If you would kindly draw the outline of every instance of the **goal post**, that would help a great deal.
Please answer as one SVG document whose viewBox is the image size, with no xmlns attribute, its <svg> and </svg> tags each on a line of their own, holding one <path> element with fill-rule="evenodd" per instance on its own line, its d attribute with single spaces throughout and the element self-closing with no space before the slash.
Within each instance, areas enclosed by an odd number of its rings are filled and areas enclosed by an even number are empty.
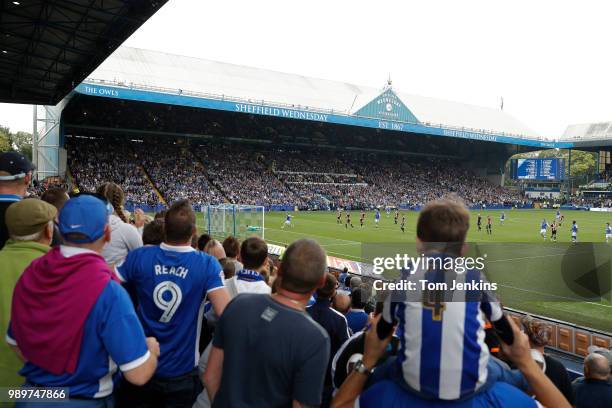
<svg viewBox="0 0 612 408">
<path fill-rule="evenodd" d="M 221 204 L 219 205 L 210 205 L 202 207 L 204 226 L 204 230 L 212 237 L 219 240 L 222 240 L 229 236 L 233 236 L 242 240 L 249 237 L 254 236 L 265 238 L 265 208 L 262 206 L 235 204 Z"/>
</svg>

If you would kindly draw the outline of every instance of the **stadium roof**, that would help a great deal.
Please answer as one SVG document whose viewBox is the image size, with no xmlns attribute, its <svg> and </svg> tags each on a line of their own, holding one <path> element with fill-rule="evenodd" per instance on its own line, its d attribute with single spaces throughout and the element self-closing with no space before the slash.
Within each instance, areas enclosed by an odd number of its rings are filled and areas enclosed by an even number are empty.
<svg viewBox="0 0 612 408">
<path fill-rule="evenodd" d="M 560 140 L 567 142 L 571 142 L 578 147 L 599 147 L 612 145 L 612 121 L 608 122 L 601 122 L 569 125 L 564 132 Z"/>
<path fill-rule="evenodd" d="M 159 87 L 230 96 L 247 100 L 260 100 L 347 113 L 352 114 L 379 95 L 383 90 L 341 82 L 326 80 L 238 65 L 127 47 L 121 47 L 116 51 L 89 76 L 92 78 Z M 410 94 L 396 91 L 398 96 L 420 121 L 474 129 L 484 129 L 535 137 L 540 137 L 536 133 L 514 118 L 500 110 L 487 108 Z"/>
<path fill-rule="evenodd" d="M 23 103 L 55 105 L 88 75 L 150 17 L 168 1 L 166 0 L 28 0 L 12 1 L 2 0 L 0 4 L 0 102 Z"/>
<path fill-rule="evenodd" d="M 129 47 L 120 47 L 85 80 L 75 91 L 82 94 L 112 98 L 178 105 L 350 125 L 432 135 L 521 145 L 539 148 L 571 147 L 571 142 L 559 143 L 542 137 L 515 118 L 500 110 L 404 93 L 388 87 L 381 89 L 238 65 Z"/>
<path fill-rule="evenodd" d="M 600 122 L 598 123 L 576 124 L 568 126 L 562 135 L 562 139 L 612 139 L 612 122 Z"/>
</svg>

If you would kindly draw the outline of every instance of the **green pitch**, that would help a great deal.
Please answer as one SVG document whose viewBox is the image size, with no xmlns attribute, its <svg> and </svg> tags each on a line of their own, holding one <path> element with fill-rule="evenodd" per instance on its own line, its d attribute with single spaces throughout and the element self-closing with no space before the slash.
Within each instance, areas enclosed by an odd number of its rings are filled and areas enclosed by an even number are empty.
<svg viewBox="0 0 612 408">
<path fill-rule="evenodd" d="M 498 294 L 505 306 L 605 331 L 612 332 L 612 304 L 609 293 L 602 298 L 598 297 L 581 298 L 566 282 L 566 274 L 561 272 L 573 258 L 578 259 L 585 254 L 584 244 L 572 245 L 570 229 L 572 220 L 576 220 L 579 227 L 578 238 L 580 243 L 597 242 L 598 251 L 604 250 L 608 254 L 612 253 L 612 240 L 609 249 L 605 246 L 605 222 L 612 222 L 612 214 L 581 211 L 564 211 L 565 220 L 558 230 L 558 243 L 550 242 L 550 229 L 545 242 L 540 235 L 540 223 L 544 217 L 550 224 L 555 218 L 555 210 L 505 210 L 506 218 L 504 225 L 500 225 L 500 211 L 488 211 L 473 212 L 467 241 L 488 255 L 487 276 L 498 284 Z M 362 256 L 362 245 L 372 243 L 405 244 L 406 252 L 414 255 L 417 213 L 410 211 L 400 211 L 400 221 L 402 214 L 406 216 L 405 233 L 400 232 L 400 226 L 394 224 L 393 212 L 389 217 L 382 211 L 379 227 L 375 225 L 373 211 L 366 212 L 364 227 L 360 227 L 360 212 L 354 210 L 351 215 L 353 228 L 345 226 L 345 218 L 343 213 L 341 224 L 336 223 L 336 212 L 293 212 L 293 226 L 283 228 L 286 212 L 265 213 L 265 238 L 267 242 L 286 246 L 297 239 L 306 237 L 316 239 L 330 255 L 346 259 L 367 261 Z M 492 234 L 487 236 L 484 226 L 488 215 L 492 217 L 493 223 Z M 483 217 L 483 231 L 477 231 L 476 218 L 479 212 Z M 579 260 L 578 265 L 578 270 L 583 261 Z"/>
</svg>

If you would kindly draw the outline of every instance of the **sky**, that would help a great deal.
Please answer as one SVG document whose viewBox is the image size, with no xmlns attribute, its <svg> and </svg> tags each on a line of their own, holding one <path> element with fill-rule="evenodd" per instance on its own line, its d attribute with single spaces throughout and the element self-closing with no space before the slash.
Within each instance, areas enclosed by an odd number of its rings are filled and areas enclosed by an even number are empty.
<svg viewBox="0 0 612 408">
<path fill-rule="evenodd" d="M 390 73 L 394 88 L 403 92 L 498 108 L 503 96 L 504 110 L 546 138 L 558 138 L 569 124 L 612 120 L 609 98 L 612 93 L 611 67 L 612 57 L 609 46 L 612 3 L 608 0 L 536 0 L 408 0 L 386 1 L 311 0 L 303 2 L 274 0 L 251 1 L 239 0 L 208 1 L 198 0 L 171 0 L 126 41 L 126 45 L 184 55 L 382 88 Z M 32 108 L 28 106 L 0 104 L 0 123 L 14 131 L 32 131 Z"/>
</svg>

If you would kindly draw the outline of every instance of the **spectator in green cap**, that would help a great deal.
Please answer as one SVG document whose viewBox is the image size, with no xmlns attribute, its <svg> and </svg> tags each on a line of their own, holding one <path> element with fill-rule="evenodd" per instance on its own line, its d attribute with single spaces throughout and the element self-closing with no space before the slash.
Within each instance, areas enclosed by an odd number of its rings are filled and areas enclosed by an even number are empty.
<svg viewBox="0 0 612 408">
<path fill-rule="evenodd" d="M 5 245 L 0 252 L 0 329 L 5 333 L 8 327 L 13 290 L 17 281 L 27 266 L 35 259 L 50 251 L 50 243 L 53 236 L 53 221 L 57 213 L 56 207 L 38 199 L 25 199 L 12 204 L 7 208 L 5 217 L 9 238 Z M 5 341 L 0 341 L 0 383 L 4 386 L 20 386 L 24 381 L 17 373 L 23 364 L 9 348 Z"/>
</svg>

